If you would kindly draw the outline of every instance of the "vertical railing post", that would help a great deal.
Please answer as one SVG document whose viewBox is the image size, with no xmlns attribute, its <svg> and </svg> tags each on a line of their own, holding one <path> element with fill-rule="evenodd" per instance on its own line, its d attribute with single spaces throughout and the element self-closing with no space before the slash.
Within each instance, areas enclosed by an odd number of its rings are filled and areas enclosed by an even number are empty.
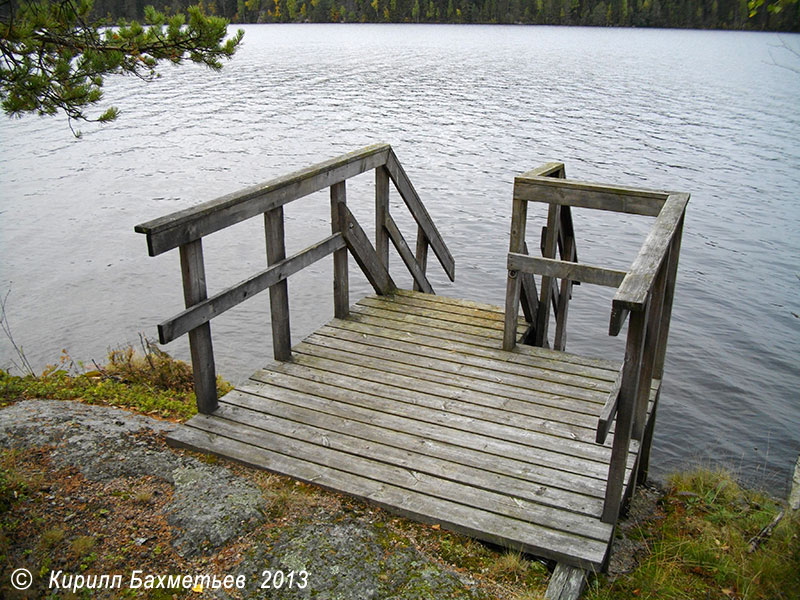
<svg viewBox="0 0 800 600">
<path fill-rule="evenodd" d="M 349 312 L 349 286 L 348 251 L 346 247 L 333 252 L 334 316 L 341 319 L 348 317 Z M 345 182 L 343 181 L 332 185 L 330 189 L 331 209 L 331 225 L 332 233 L 343 233 L 346 221 L 346 191 Z"/>
<path fill-rule="evenodd" d="M 665 271 L 665 280 L 663 292 L 663 302 L 661 310 L 658 341 L 653 362 L 653 379 L 663 380 L 664 367 L 667 343 L 677 272 L 683 222 L 682 216 L 670 243 L 663 267 Z M 639 457 L 639 465 L 637 479 L 641 481 L 646 481 L 648 474 L 651 449 L 659 401 L 660 401 L 661 386 L 660 385 L 655 398 L 649 424 L 645 427 L 640 446 Z"/>
<path fill-rule="evenodd" d="M 418 226 L 415 256 L 417 262 L 424 276 L 426 274 L 429 243 L 422 226 Z M 422 291 L 422 289 L 418 282 L 415 279 L 413 289 L 416 291 Z"/>
<path fill-rule="evenodd" d="M 210 323 L 207 322 L 189 331 L 189 340 L 197 408 L 201 414 L 211 414 L 218 407 L 215 368 L 210 328 Z M 202 244 L 202 237 L 178 247 L 179 249 L 184 297 L 186 309 L 207 299 L 207 293 Z"/>
<path fill-rule="evenodd" d="M 640 377 L 642 381 L 640 387 L 635 409 L 632 435 L 634 439 L 641 441 L 643 438 L 647 421 L 647 409 L 650 397 L 656 354 L 659 343 L 661 321 L 667 270 L 668 265 L 666 257 L 657 272 L 656 278 L 651 291 L 651 297 L 649 302 L 650 310 L 646 325 L 646 334 L 642 365 Z"/>
<path fill-rule="evenodd" d="M 521 280 L 517 273 L 509 271 L 507 278 L 503 347 L 504 350 L 512 350 L 516 344 L 517 329 L 521 284 Z M 515 198 L 513 200 L 509 252 L 524 253 L 527 218 L 527 201 Z"/>
<path fill-rule="evenodd" d="M 288 296 L 288 282 L 284 279 L 270 287 L 270 308 L 274 359 L 281 361 L 291 360 L 291 343 Z M 284 228 L 284 208 L 280 206 L 265 213 L 265 226 L 267 261 L 270 266 L 286 258 Z"/>
<path fill-rule="evenodd" d="M 548 344 L 548 332 L 553 281 L 551 277 L 543 276 L 541 282 L 540 299 L 537 316 L 534 345 L 544 347 Z M 542 254 L 546 258 L 555 258 L 557 249 L 560 225 L 560 216 L 561 206 L 557 204 L 549 204 L 548 219 Z"/>
<path fill-rule="evenodd" d="M 375 169 L 375 179 L 376 183 L 375 198 L 375 214 L 376 222 L 375 226 L 376 244 L 375 248 L 380 262 L 387 271 L 389 270 L 389 237 L 386 228 L 386 223 L 389 212 L 389 173 L 385 166 L 380 166 Z"/>
<path fill-rule="evenodd" d="M 622 379 L 618 400 L 618 408 L 602 516 L 601 520 L 606 523 L 616 523 L 620 510 L 633 421 L 633 415 L 641 384 L 640 377 L 648 308 L 646 305 L 644 311 L 631 311 L 627 337 Z"/>
<path fill-rule="evenodd" d="M 661 320 L 659 341 L 654 366 L 654 378 L 662 379 L 663 375 L 667 345 L 673 302 L 681 244 L 684 216 L 682 215 L 670 244 L 667 259 L 668 263 Z"/>
<path fill-rule="evenodd" d="M 566 346 L 566 328 L 568 313 L 568 305 L 572 292 L 573 282 L 566 278 L 562 278 L 560 285 L 560 289 L 556 314 L 556 328 L 554 338 L 553 347 L 555 350 L 564 351 Z M 565 254 L 562 259 L 571 261 L 575 250 L 575 240 L 574 236 L 565 236 L 564 247 Z M 562 207 L 562 212 L 568 207 Z"/>
</svg>

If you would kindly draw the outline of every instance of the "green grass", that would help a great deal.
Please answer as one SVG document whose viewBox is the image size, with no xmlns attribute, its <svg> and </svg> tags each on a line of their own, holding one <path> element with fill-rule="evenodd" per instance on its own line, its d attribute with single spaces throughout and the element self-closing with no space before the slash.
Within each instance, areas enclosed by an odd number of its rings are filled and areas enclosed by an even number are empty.
<svg viewBox="0 0 800 600">
<path fill-rule="evenodd" d="M 595 581 L 586 597 L 591 600 L 618 600 L 632 598 L 678 600 L 698 598 L 736 600 L 777 600 L 797 598 L 800 587 L 800 515 L 787 512 L 768 538 L 754 551 L 750 550 L 750 540 L 775 518 L 784 507 L 761 493 L 742 488 L 726 470 L 698 469 L 671 476 L 667 493 L 660 503 L 660 515 L 643 525 L 639 533 L 647 545 L 647 553 L 636 570 L 610 584 L 601 576 Z"/>
<path fill-rule="evenodd" d="M 146 414 L 183 421 L 196 414 L 196 404 L 192 384 L 191 367 L 184 362 L 174 359 L 151 343 L 146 341 L 142 343 L 143 353 L 136 352 L 131 346 L 110 351 L 106 365 L 85 373 L 65 352 L 57 365 L 49 367 L 39 376 L 16 376 L 0 369 L 0 404 L 7 405 L 22 399 L 40 398 L 81 401 L 88 403 L 127 408 Z M 231 389 L 231 385 L 218 377 L 217 388 L 220 396 Z"/>
</svg>

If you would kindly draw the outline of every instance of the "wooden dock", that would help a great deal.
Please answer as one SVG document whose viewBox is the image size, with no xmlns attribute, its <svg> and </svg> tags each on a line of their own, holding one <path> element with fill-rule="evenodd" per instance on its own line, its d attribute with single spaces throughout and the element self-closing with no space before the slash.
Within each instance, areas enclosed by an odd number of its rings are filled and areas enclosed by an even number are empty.
<svg viewBox="0 0 800 600">
<path fill-rule="evenodd" d="M 169 436 L 169 443 L 226 457 L 364 499 L 398 513 L 558 562 L 547 598 L 577 597 L 586 572 L 606 568 L 614 527 L 626 498 L 646 475 L 662 379 L 687 194 L 607 186 L 566 180 L 563 163 L 551 163 L 515 178 L 505 307 L 436 296 L 426 273 L 429 249 L 452 280 L 455 261 L 390 146 L 375 145 L 136 227 L 147 239 L 151 256 L 179 247 L 186 310 L 158 325 L 160 342 L 167 343 L 188 332 L 199 414 Z M 267 288 L 269 292 L 274 361 L 221 399 L 217 399 L 210 320 Z M 657 217 L 630 269 L 621 271 L 579 263 L 570 209 L 578 207 Z M 267 268 L 212 296 L 206 290 L 202 237 L 241 221 L 264 215 Z M 618 287 L 611 309 L 609 335 L 618 335 L 627 321 L 626 352 L 615 361 L 566 353 L 568 305 L 575 285 L 582 283 Z M 332 254 L 334 319 L 293 347 L 290 335 L 287 278 L 308 265 Z M 286 257 L 282 205 L 324 188 L 331 189 L 331 235 L 293 256 Z M 368 171 L 375 173 L 375 246 L 347 206 L 345 180 Z M 388 210 L 391 182 L 418 225 L 413 252 Z M 528 204 L 547 203 L 547 220 L 540 239 L 541 258 L 529 255 L 526 231 Z M 352 257 L 377 293 L 350 306 L 347 257 Z M 389 273 L 390 243 L 413 278 L 414 290 L 399 290 Z M 547 332 L 554 321 L 553 342 Z"/>
<path fill-rule="evenodd" d="M 396 513 L 458 531 L 486 541 L 588 569 L 600 570 L 605 563 L 614 526 L 600 521 L 611 450 L 610 440 L 604 445 L 595 444 L 597 420 L 619 373 L 620 364 L 529 346 L 518 346 L 511 353 L 500 350 L 504 318 L 502 308 L 414 292 L 399 292 L 389 297 L 368 297 L 358 303 L 345 320 L 335 319 L 294 347 L 292 361 L 272 363 L 224 397 L 213 415 L 198 415 L 169 437 L 170 443 L 227 457 L 374 502 Z M 635 449 L 629 458 L 627 483 L 637 456 Z M 524 333 L 528 325 L 522 320 L 519 331 Z"/>
</svg>

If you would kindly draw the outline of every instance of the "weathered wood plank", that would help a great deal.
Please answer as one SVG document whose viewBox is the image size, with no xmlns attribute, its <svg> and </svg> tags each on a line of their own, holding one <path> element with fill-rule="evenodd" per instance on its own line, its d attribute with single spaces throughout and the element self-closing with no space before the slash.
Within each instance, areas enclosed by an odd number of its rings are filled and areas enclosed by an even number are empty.
<svg viewBox="0 0 800 600">
<path fill-rule="evenodd" d="M 521 452 L 519 446 L 491 438 L 478 441 L 480 436 L 452 436 L 452 432 L 436 424 L 425 423 L 420 427 L 418 421 L 404 416 L 381 412 L 366 405 L 342 403 L 335 398 L 342 392 L 318 383 L 299 390 L 258 383 L 245 386 L 225 397 L 226 403 L 343 433 L 350 433 L 373 442 L 389 443 L 397 448 L 421 453 L 444 460 L 523 480 L 533 493 L 551 497 L 555 501 L 584 506 L 584 500 L 594 506 L 594 499 L 602 505 L 605 481 L 589 472 L 574 473 L 567 477 L 564 470 L 539 462 L 536 456 L 527 451 Z"/>
<path fill-rule="evenodd" d="M 641 311 L 649 298 L 652 286 L 659 268 L 664 259 L 681 222 L 689 198 L 689 194 L 671 194 L 664 204 L 625 278 L 618 289 L 612 302 L 611 335 L 618 334 L 627 311 Z"/>
<path fill-rule="evenodd" d="M 146 234 L 150 256 L 154 256 L 234 224 L 272 210 L 296 199 L 326 188 L 334 184 L 385 164 L 390 150 L 389 144 L 375 144 L 269 181 L 136 226 L 134 231 Z"/>
<path fill-rule="evenodd" d="M 567 372 L 536 365 L 531 361 L 524 362 L 507 360 L 500 352 L 465 352 L 457 342 L 444 342 L 438 343 L 422 336 L 407 335 L 402 337 L 386 335 L 384 328 L 338 320 L 334 320 L 313 334 L 367 345 L 388 350 L 404 353 L 412 357 L 417 356 L 456 362 L 461 365 L 473 366 L 485 370 L 489 379 L 503 378 L 507 374 L 605 392 L 609 391 L 614 383 L 605 378 L 598 378 L 575 372 L 575 368 Z"/>
<path fill-rule="evenodd" d="M 436 409 L 512 426 L 522 426 L 526 429 L 573 440 L 592 441 L 597 408 L 568 398 L 552 397 L 542 393 L 520 394 L 516 397 L 506 393 L 504 389 L 493 393 L 489 386 L 481 386 L 477 389 L 459 387 L 458 382 L 446 377 L 416 377 L 412 370 L 371 357 L 358 357 L 350 363 L 336 360 L 341 354 L 327 349 L 309 349 L 308 359 L 301 360 L 299 364 L 310 364 L 317 368 L 330 370 L 341 376 L 337 381 L 369 391 L 369 385 L 364 386 L 363 381 L 379 384 L 375 393 L 388 399 L 406 402 L 413 398 L 416 403 Z M 348 376 L 360 380 L 355 382 L 344 378 Z"/>
<path fill-rule="evenodd" d="M 454 336 L 447 330 L 436 331 L 413 323 L 376 318 L 356 307 L 351 318 L 346 321 L 336 320 L 330 322 L 328 326 L 348 328 L 379 337 L 410 342 L 422 347 L 428 347 L 498 360 L 508 363 L 549 370 L 549 371 L 589 377 L 612 383 L 617 380 L 618 372 L 612 369 L 588 366 L 561 360 L 560 357 L 532 355 L 515 352 L 510 354 L 498 349 L 496 344 L 481 344 L 481 339 L 476 336 Z"/>
<path fill-rule="evenodd" d="M 609 540 L 609 526 L 600 522 L 596 515 L 584 515 L 550 506 L 522 497 L 499 492 L 484 485 L 467 485 L 461 480 L 452 478 L 452 473 L 432 468 L 426 469 L 425 458 L 396 452 L 389 446 L 382 447 L 380 451 L 372 444 L 331 431 L 300 427 L 290 421 L 275 419 L 261 419 L 255 413 L 235 414 L 224 404 L 214 417 L 201 416 L 193 421 L 191 426 L 212 433 L 223 433 L 249 443 L 364 477 L 374 479 L 445 500 L 463 503 L 466 497 L 470 506 L 544 527 L 551 530 L 574 534 L 590 540 Z M 448 463 L 444 463 L 445 470 L 452 466 Z M 441 469 L 442 463 L 436 463 Z"/>
<path fill-rule="evenodd" d="M 670 193 L 617 186 L 612 186 L 581 182 L 553 177 L 516 177 L 514 183 L 514 199 L 547 203 L 553 205 L 563 205 L 650 216 L 657 216 Z"/>
<path fill-rule="evenodd" d="M 552 544 L 546 544 L 538 529 L 521 521 L 474 509 L 462 504 L 437 499 L 379 481 L 351 475 L 343 471 L 301 460 L 222 436 L 214 438 L 212 443 L 207 443 L 208 433 L 193 434 L 189 428 L 174 432 L 170 440 L 174 444 L 195 448 L 206 445 L 210 451 L 246 464 L 284 474 L 291 473 L 294 478 L 337 491 L 347 490 L 348 494 L 362 498 L 393 512 L 425 522 L 439 524 L 443 527 L 492 543 L 588 568 L 600 569 L 605 559 L 608 546 L 600 542 L 588 543 L 587 539 L 562 533 Z"/>
<path fill-rule="evenodd" d="M 406 306 L 413 306 L 443 313 L 462 315 L 491 322 L 490 326 L 502 329 L 505 315 L 499 311 L 498 307 L 484 308 L 453 302 L 435 300 L 440 297 L 430 294 L 410 293 L 406 290 L 398 290 L 391 299 L 392 303 L 401 309 Z"/>
<path fill-rule="evenodd" d="M 393 322 L 411 323 L 430 328 L 440 334 L 468 335 L 472 338 L 482 339 L 488 344 L 500 347 L 502 335 L 502 330 L 476 325 L 443 320 L 439 320 L 435 317 L 425 313 L 425 309 L 415 309 L 411 312 L 404 310 L 393 310 L 391 305 L 382 305 L 374 298 L 369 298 L 367 304 L 362 300 L 352 307 L 351 313 L 367 314 L 375 318 Z M 520 336 L 525 330 L 525 326 L 521 324 L 519 330 Z"/>
<path fill-rule="evenodd" d="M 278 262 L 257 274 L 222 291 L 188 308 L 170 319 L 164 321 L 158 325 L 160 343 L 166 344 L 248 299 L 262 291 L 330 254 L 346 248 L 344 240 L 339 232 L 284 260 Z"/>
<path fill-rule="evenodd" d="M 491 320 L 473 320 L 461 317 L 458 312 L 442 312 L 403 305 L 395 301 L 399 296 L 414 293 L 403 290 L 396 290 L 391 299 L 379 297 L 367 297 L 358 302 L 354 310 L 382 319 L 386 319 L 393 322 L 412 323 L 430 328 L 438 334 L 439 331 L 449 332 L 453 335 L 462 335 L 469 336 L 473 344 L 498 347 L 498 330 Z M 553 359 L 559 361 L 595 367 L 616 372 L 619 368 L 619 362 L 563 352 L 558 352 L 544 348 L 522 345 L 514 349 L 513 353 Z M 457 308 L 461 302 L 444 297 L 417 294 L 418 299 L 428 302 L 448 303 Z M 521 318 L 518 325 L 518 334 L 523 334 L 528 326 Z"/>
<path fill-rule="evenodd" d="M 425 431 L 441 440 L 469 447 L 477 443 L 485 447 L 489 438 L 492 445 L 518 460 L 526 460 L 534 448 L 538 464 L 600 479 L 604 479 L 611 449 L 593 443 L 590 435 L 583 441 L 550 435 L 447 411 L 447 405 L 440 402 L 432 407 L 421 404 L 412 407 L 402 396 L 390 398 L 385 397 L 385 392 L 371 396 L 368 391 L 350 396 L 330 384 L 328 374 L 323 375 L 316 380 L 292 378 L 294 373 L 290 368 L 279 371 L 263 370 L 254 375 L 253 381 L 315 395 L 334 401 L 337 406 L 348 405 L 350 413 L 368 410 L 373 423 L 386 422 L 388 427 L 419 432 Z M 260 387 L 240 386 L 240 390 L 255 394 L 267 393 Z M 301 364 L 319 364 L 319 361 L 306 360 Z M 394 421 L 394 427 L 387 424 Z"/>
<path fill-rule="evenodd" d="M 394 220 L 387 212 L 385 223 L 385 228 L 392 243 L 411 274 L 414 280 L 415 289 L 419 288 L 420 291 L 430 294 L 434 294 L 434 291 L 424 272 L 418 263 L 416 257 L 411 251 Z"/>
<path fill-rule="evenodd" d="M 622 271 L 562 260 L 529 256 L 520 254 L 508 253 L 507 268 L 534 274 L 543 275 L 550 277 L 582 282 L 609 287 L 619 287 L 627 273 Z"/>
<path fill-rule="evenodd" d="M 333 263 L 333 277 L 334 315 L 338 318 L 345 318 L 349 313 L 350 300 L 349 295 L 348 251 L 345 243 L 343 246 L 334 252 Z M 346 183 L 342 181 L 331 186 L 330 191 L 331 213 L 331 224 L 332 234 L 341 236 L 346 227 L 346 215 L 343 209 L 346 205 Z"/>
<path fill-rule="evenodd" d="M 504 389 L 516 387 L 569 398 L 578 399 L 595 404 L 598 413 L 604 403 L 609 387 L 607 383 L 594 380 L 598 383 L 580 381 L 582 385 L 550 381 L 543 379 L 510 373 L 487 371 L 485 367 L 461 363 L 455 355 L 449 359 L 418 354 L 407 354 L 403 351 L 391 349 L 369 340 L 348 339 L 343 335 L 330 337 L 315 333 L 305 339 L 305 344 L 336 350 L 366 359 L 370 357 L 386 362 L 386 369 L 398 369 L 400 364 L 413 367 L 421 379 L 433 379 L 457 381 L 465 380 L 464 385 L 499 385 Z"/>
<path fill-rule="evenodd" d="M 356 305 L 373 307 L 398 313 L 430 318 L 436 321 L 441 321 L 441 327 L 454 327 L 458 325 L 468 325 L 472 327 L 481 328 L 486 335 L 502 333 L 502 330 L 498 327 L 498 323 L 482 317 L 476 317 L 461 311 L 442 310 L 438 308 L 429 308 L 417 302 L 413 304 L 400 300 L 396 302 L 391 301 L 384 303 L 372 298 L 363 298 Z M 525 327 L 524 322 L 518 321 L 518 327 L 522 333 Z"/>
<path fill-rule="evenodd" d="M 197 407 L 199 412 L 208 414 L 214 411 L 217 405 L 216 378 L 210 324 L 206 322 L 196 327 L 189 332 L 189 342 Z M 204 301 L 207 297 L 206 279 L 203 256 L 202 240 L 199 239 L 180 246 L 179 251 L 185 304 L 187 308 Z"/>
<path fill-rule="evenodd" d="M 503 313 L 502 307 L 483 302 L 459 298 L 455 298 L 444 296 L 420 294 L 411 290 L 398 289 L 395 296 L 402 296 L 413 297 L 427 302 L 439 304 L 450 307 L 460 307 L 476 309 L 493 313 L 499 313 L 502 319 Z"/>
<path fill-rule="evenodd" d="M 293 369 L 271 369 L 278 373 L 327 385 L 332 385 L 397 402 L 411 402 L 434 409 L 492 421 L 508 422 L 509 417 L 497 416 L 496 411 L 506 411 L 518 420 L 511 425 L 524 423 L 529 430 L 574 439 L 591 440 L 591 430 L 596 422 L 596 411 L 587 409 L 578 401 L 559 398 L 536 392 L 520 392 L 514 396 L 503 394 L 504 390 L 466 389 L 454 385 L 454 381 L 423 379 L 400 372 L 387 372 L 382 362 L 371 360 L 343 362 L 338 352 L 316 350 L 314 354 L 302 354 L 303 348 L 298 347 Z M 269 369 L 255 373 L 251 379 L 260 381 L 269 376 Z"/>
<path fill-rule="evenodd" d="M 390 147 L 385 166 L 395 186 L 419 227 L 423 229 L 425 236 L 443 268 L 451 281 L 455 279 L 455 262 L 439 232 L 399 161 Z"/>
<path fill-rule="evenodd" d="M 265 431 L 272 431 L 272 421 L 292 422 L 306 441 L 322 438 L 322 442 L 341 448 L 356 448 L 362 454 L 385 458 L 395 464 L 497 491 L 574 513 L 598 518 L 602 508 L 602 483 L 595 479 L 583 477 L 577 490 L 565 483 L 564 472 L 508 457 L 488 454 L 479 449 L 461 447 L 422 436 L 415 432 L 387 429 L 374 424 L 320 411 L 287 401 L 282 396 L 278 399 L 236 391 L 228 395 L 220 405 L 219 412 L 214 415 L 256 426 Z M 223 409 L 247 411 L 242 417 L 226 417 Z"/>
<path fill-rule="evenodd" d="M 391 293 L 397 287 L 386 269 L 383 265 L 368 238 L 354 216 L 347 207 L 342 205 L 341 209 L 345 215 L 345 224 L 344 237 L 349 250 L 369 281 L 376 293 L 384 295 Z"/>
<path fill-rule="evenodd" d="M 288 283 L 284 277 L 270 287 L 270 310 L 273 345 L 273 355 L 276 360 L 291 360 L 291 341 L 288 296 Z M 279 206 L 265 214 L 266 250 L 268 266 L 273 266 L 285 260 L 286 256 L 284 233 L 284 220 L 283 207 Z"/>
</svg>

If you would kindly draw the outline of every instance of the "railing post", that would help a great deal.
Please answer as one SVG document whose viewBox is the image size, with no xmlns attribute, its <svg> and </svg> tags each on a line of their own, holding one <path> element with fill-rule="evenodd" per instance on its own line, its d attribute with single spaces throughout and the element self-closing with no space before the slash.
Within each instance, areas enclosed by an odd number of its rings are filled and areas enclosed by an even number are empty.
<svg viewBox="0 0 800 600">
<path fill-rule="evenodd" d="M 201 414 L 212 414 L 217 407 L 216 376 L 210 328 L 210 323 L 207 322 L 189 331 L 189 340 L 197 408 Z M 207 293 L 202 244 L 202 237 L 179 247 L 185 306 L 188 308 L 207 299 Z"/>
<path fill-rule="evenodd" d="M 415 257 L 418 264 L 424 276 L 426 274 L 429 243 L 422 227 L 418 226 Z M 413 289 L 416 291 L 422 291 L 422 289 L 418 282 L 415 279 Z"/>
<path fill-rule="evenodd" d="M 572 292 L 573 282 L 565 278 L 561 280 L 559 297 L 558 298 L 558 306 L 556 312 L 556 328 L 554 337 L 553 348 L 560 351 L 565 351 L 567 334 L 566 333 L 566 327 L 568 312 L 568 305 Z M 575 250 L 575 241 L 574 236 L 565 236 L 564 247 L 564 255 L 562 259 L 571 261 Z M 570 207 L 562 207 L 563 212 Z"/>
<path fill-rule="evenodd" d="M 535 331 L 535 338 L 534 342 L 536 346 L 545 347 L 548 343 L 548 332 L 553 281 L 551 277 L 543 276 Z M 557 204 L 549 204 L 548 219 L 542 254 L 546 258 L 555 258 L 556 254 L 561 218 L 560 219 L 561 206 Z"/>
<path fill-rule="evenodd" d="M 516 272 L 509 271 L 507 281 L 503 345 L 503 350 L 511 350 L 516 346 L 517 326 L 520 298 L 521 280 Z M 512 208 L 512 215 L 509 248 L 509 252 L 523 253 L 525 248 L 525 237 L 527 218 L 527 202 L 514 197 Z"/>
<path fill-rule="evenodd" d="M 521 278 L 521 292 L 520 297 L 524 316 L 529 326 L 524 343 L 529 344 L 532 334 L 535 338 L 533 327 L 535 327 L 536 315 L 538 311 L 538 294 L 535 279 L 533 275 L 529 273 L 519 272 L 517 276 Z M 523 254 L 529 255 L 527 243 L 523 242 Z"/>
<path fill-rule="evenodd" d="M 654 378 L 662 379 L 663 375 L 667 345 L 673 302 L 681 244 L 683 226 L 685 216 L 682 215 L 670 244 L 667 259 L 668 263 L 661 320 L 659 341 L 654 366 Z"/>
<path fill-rule="evenodd" d="M 336 318 L 344 319 L 349 315 L 349 286 L 348 251 L 346 247 L 333 252 L 333 259 L 334 313 Z M 331 205 L 331 225 L 332 233 L 343 233 L 346 221 L 346 192 L 345 181 L 331 185 L 330 191 Z"/>
<path fill-rule="evenodd" d="M 288 282 L 284 279 L 270 287 L 270 305 L 273 346 L 273 355 L 276 360 L 286 361 L 291 359 L 291 344 L 288 297 Z M 284 231 L 284 208 L 280 206 L 264 213 L 265 223 L 267 261 L 270 266 L 286 258 Z"/>
<path fill-rule="evenodd" d="M 602 516 L 601 520 L 606 523 L 616 523 L 620 510 L 633 421 L 633 415 L 641 384 L 640 377 L 648 307 L 641 311 L 632 311 L 630 314 L 622 379 L 619 395 L 617 415 Z"/>
<path fill-rule="evenodd" d="M 644 435 L 647 422 L 647 409 L 649 402 L 654 369 L 654 364 L 659 343 L 662 312 L 667 269 L 668 265 L 666 258 L 659 268 L 651 293 L 649 314 L 646 325 L 646 331 L 645 346 L 640 377 L 642 381 L 640 387 L 635 409 L 632 436 L 636 440 L 642 440 Z"/>
<path fill-rule="evenodd" d="M 376 221 L 375 233 L 376 237 L 376 252 L 381 263 L 386 270 L 389 271 L 389 239 L 386 228 L 386 222 L 389 211 L 389 173 L 385 166 L 380 166 L 375 169 L 376 191 L 375 199 L 376 203 L 375 211 Z"/>
</svg>

